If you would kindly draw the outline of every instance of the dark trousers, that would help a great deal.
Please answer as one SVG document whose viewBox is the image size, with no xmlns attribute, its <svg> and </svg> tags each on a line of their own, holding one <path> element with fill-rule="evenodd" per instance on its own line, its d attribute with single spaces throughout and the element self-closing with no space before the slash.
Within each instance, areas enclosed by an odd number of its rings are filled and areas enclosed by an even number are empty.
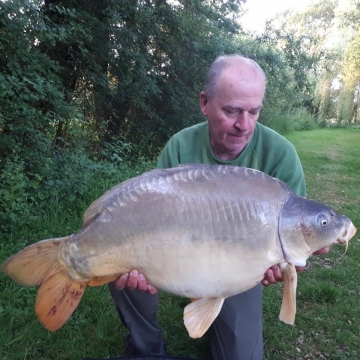
<svg viewBox="0 0 360 360">
<path fill-rule="evenodd" d="M 250 290 L 226 299 L 219 315 L 211 326 L 208 332 L 210 339 L 210 347 L 213 360 L 263 360 L 263 354 L 262 301 L 262 285 L 260 284 Z M 110 283 L 109 288 L 122 322 L 128 329 L 137 350 L 140 354 L 145 356 L 154 355 L 162 353 L 162 331 L 157 322 L 158 296 L 140 292 L 136 290 L 129 290 L 127 289 L 120 291 L 116 289 L 114 283 Z"/>
</svg>

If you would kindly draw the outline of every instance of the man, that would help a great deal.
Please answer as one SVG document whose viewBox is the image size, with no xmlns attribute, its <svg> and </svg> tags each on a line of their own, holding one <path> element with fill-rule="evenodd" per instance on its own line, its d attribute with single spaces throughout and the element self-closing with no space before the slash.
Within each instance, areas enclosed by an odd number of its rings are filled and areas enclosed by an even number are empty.
<svg viewBox="0 0 360 360">
<path fill-rule="evenodd" d="M 238 55 L 218 57 L 212 65 L 207 76 L 205 88 L 200 94 L 200 109 L 208 121 L 183 130 L 173 136 L 163 150 L 158 161 L 158 168 L 168 168 L 184 163 L 224 164 L 236 166 L 243 166 L 260 170 L 287 183 L 296 194 L 305 196 L 306 192 L 304 176 L 300 161 L 292 144 L 275 132 L 257 122 L 263 103 L 265 91 L 265 75 L 256 62 Z M 260 284 L 250 290 L 226 299 L 219 315 L 209 330 L 211 353 L 214 360 L 254 359 L 259 360 L 263 358 L 262 301 L 262 288 Z M 157 309 L 158 301 L 157 290 L 147 283 L 144 275 L 133 270 L 128 274 L 122 275 L 116 282 L 108 285 L 123 323 L 129 330 L 129 336 L 127 340 L 128 351 L 134 355 L 163 355 L 165 351 L 162 340 L 162 332 L 157 323 Z M 283 280 L 278 266 L 273 266 L 264 273 L 263 285 L 267 286 Z M 317 253 L 325 253 L 329 249 L 323 249 Z"/>
</svg>

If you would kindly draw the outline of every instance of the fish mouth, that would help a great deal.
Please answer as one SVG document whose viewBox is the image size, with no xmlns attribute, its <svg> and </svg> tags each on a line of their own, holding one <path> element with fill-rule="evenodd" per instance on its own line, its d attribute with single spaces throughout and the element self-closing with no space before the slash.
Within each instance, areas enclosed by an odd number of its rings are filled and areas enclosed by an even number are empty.
<svg viewBox="0 0 360 360">
<path fill-rule="evenodd" d="M 357 229 L 350 220 L 350 223 L 347 229 L 343 232 L 342 237 L 337 239 L 337 242 L 346 246 L 344 256 L 347 251 L 348 247 L 348 243 L 350 240 L 355 234 L 357 230 Z"/>
</svg>

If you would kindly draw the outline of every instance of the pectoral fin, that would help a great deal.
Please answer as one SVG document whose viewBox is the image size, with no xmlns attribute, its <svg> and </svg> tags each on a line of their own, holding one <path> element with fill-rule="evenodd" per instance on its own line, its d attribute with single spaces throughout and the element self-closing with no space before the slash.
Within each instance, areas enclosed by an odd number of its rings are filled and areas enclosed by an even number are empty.
<svg viewBox="0 0 360 360">
<path fill-rule="evenodd" d="M 297 273 L 294 265 L 286 262 L 286 263 L 279 264 L 283 277 L 283 297 L 281 309 L 279 317 L 280 320 L 288 324 L 293 325 L 295 320 L 296 308 L 296 299 L 297 277 Z"/>
<path fill-rule="evenodd" d="M 192 302 L 185 307 L 184 312 L 184 323 L 188 331 L 191 338 L 200 338 L 206 332 L 218 315 L 222 307 L 225 298 L 204 298 L 196 300 L 192 299 Z"/>
</svg>

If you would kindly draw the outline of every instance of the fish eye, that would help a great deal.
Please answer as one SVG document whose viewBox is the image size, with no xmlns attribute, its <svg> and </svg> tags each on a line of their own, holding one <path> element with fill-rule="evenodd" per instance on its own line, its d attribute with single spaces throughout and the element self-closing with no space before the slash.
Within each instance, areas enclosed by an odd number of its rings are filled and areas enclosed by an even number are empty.
<svg viewBox="0 0 360 360">
<path fill-rule="evenodd" d="M 318 217 L 318 223 L 322 224 L 320 225 L 322 226 L 326 226 L 328 224 L 328 220 L 326 216 L 324 214 L 320 214 Z"/>
</svg>

